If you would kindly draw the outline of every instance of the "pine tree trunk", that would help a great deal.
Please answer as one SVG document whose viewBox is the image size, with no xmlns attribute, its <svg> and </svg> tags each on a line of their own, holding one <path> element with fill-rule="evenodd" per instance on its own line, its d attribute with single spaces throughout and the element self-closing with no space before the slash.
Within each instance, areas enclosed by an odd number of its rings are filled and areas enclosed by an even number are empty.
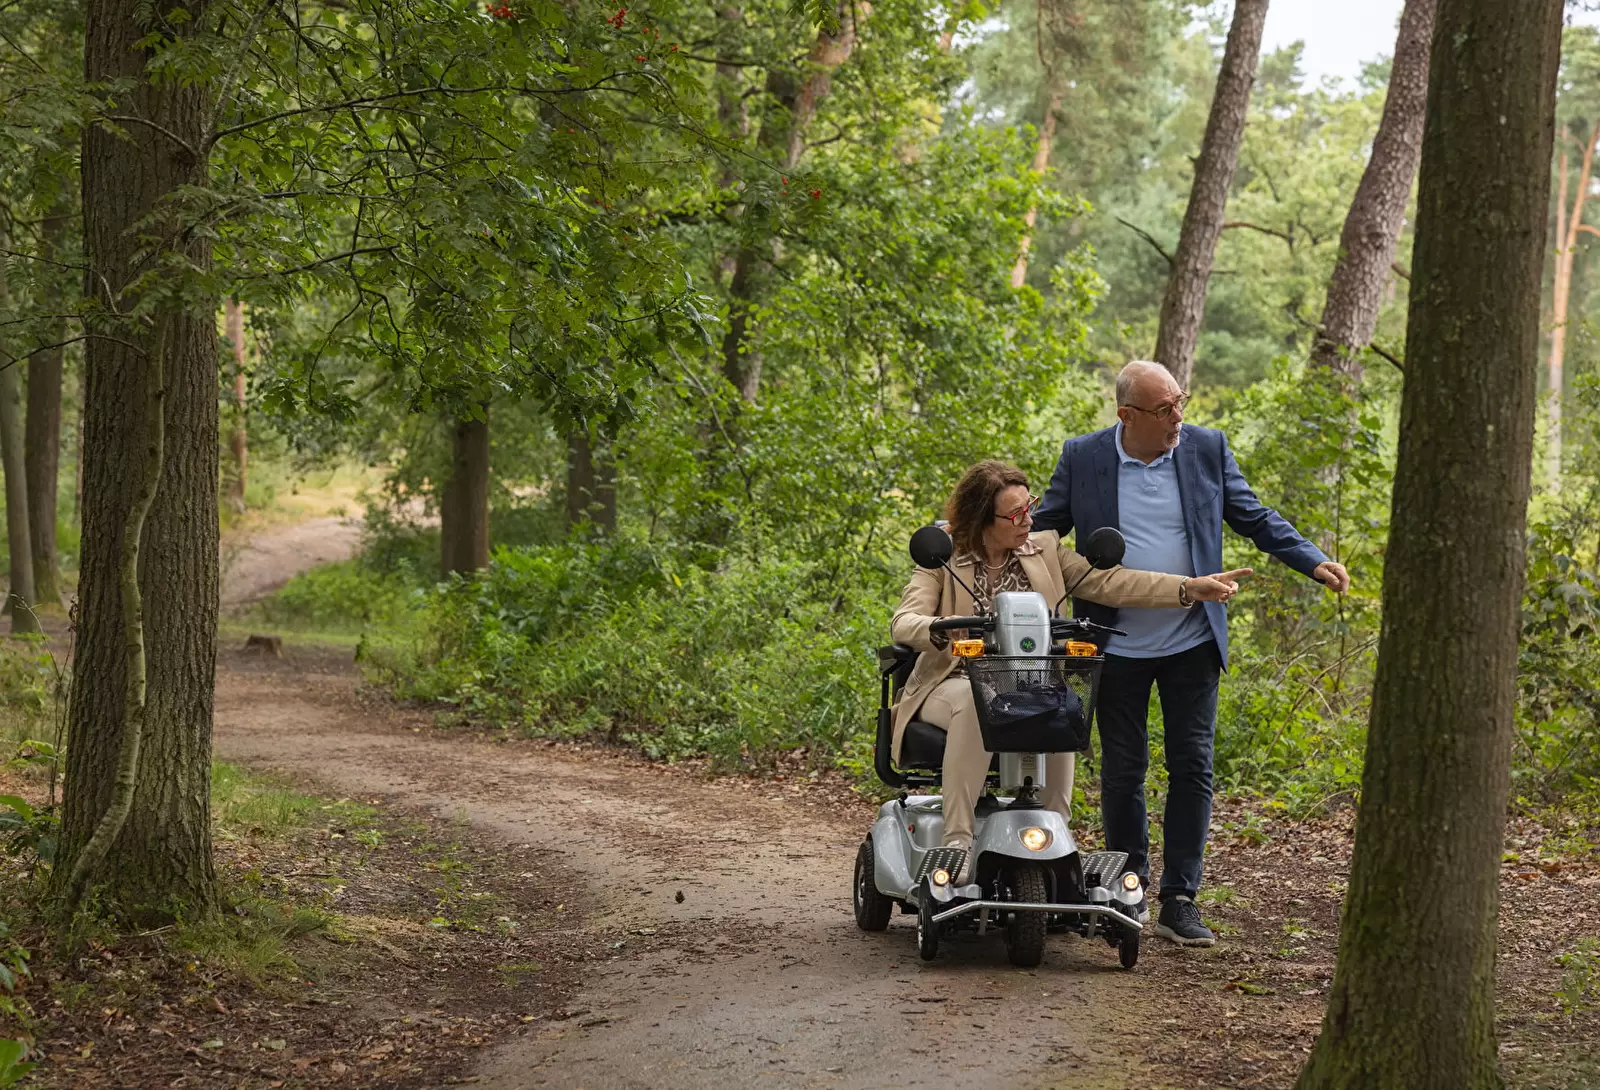
<svg viewBox="0 0 1600 1090">
<path fill-rule="evenodd" d="M 1188 204 L 1160 314 L 1158 337 L 1154 358 L 1168 368 L 1182 388 L 1187 389 L 1191 381 L 1195 352 L 1203 320 L 1208 283 L 1244 132 L 1269 0 L 1237 0 Z"/>
<path fill-rule="evenodd" d="M 53 607 L 61 604 L 61 582 L 56 530 L 62 419 L 63 348 L 57 347 L 36 353 L 29 358 L 25 436 L 29 524 L 36 602 Z M 61 261 L 68 219 L 63 215 L 53 214 L 46 217 L 43 226 L 45 257 Z M 56 271 L 52 270 L 46 304 L 54 314 L 66 311 Z M 52 341 L 64 340 L 64 324 L 56 324 Z"/>
<path fill-rule="evenodd" d="M 569 529 L 586 523 L 606 535 L 615 533 L 617 515 L 615 465 L 605 445 L 593 443 L 587 431 L 579 429 L 571 433 L 568 439 L 568 476 L 566 510 Z"/>
<path fill-rule="evenodd" d="M 1334 982 L 1320 1038 L 1299 1083 L 1300 1090 L 1486 1090 L 1499 1086 L 1494 1035 L 1494 971 L 1501 847 L 1509 780 L 1526 513 L 1536 410 L 1541 285 L 1550 185 L 1550 158 L 1562 18 L 1561 0 L 1440 0 L 1422 157 L 1398 459 L 1383 594 L 1383 618 L 1355 846 Z"/>
<path fill-rule="evenodd" d="M 482 419 L 461 419 L 454 422 L 452 429 L 452 448 L 450 476 L 441 495 L 441 574 L 447 577 L 453 574 L 469 575 L 488 566 L 488 503 L 490 459 L 488 408 L 485 404 Z"/>
<path fill-rule="evenodd" d="M 113 318 L 138 304 L 127 289 L 150 256 L 147 236 L 154 227 L 200 269 L 210 265 L 206 234 L 151 220 L 164 197 L 178 187 L 207 184 L 206 162 L 195 153 L 202 145 L 210 88 L 204 77 L 154 86 L 145 70 L 149 55 L 136 44 L 152 32 L 154 14 L 144 0 L 88 0 L 85 74 L 92 85 L 128 81 L 116 99 L 116 113 L 146 118 L 151 124 L 124 123 L 121 135 L 93 123 L 84 132 L 82 159 L 86 262 L 95 272 L 86 287 L 99 301 L 86 349 L 80 622 L 70 707 L 63 823 L 56 878 L 62 894 L 78 860 L 118 799 L 119 764 L 136 748 L 129 810 L 101 865 L 85 880 L 104 885 L 110 901 L 135 918 L 197 918 L 216 907 L 209 806 L 218 580 L 218 426 L 216 309 L 220 301 L 161 306 L 148 322 Z M 143 612 L 132 624 L 121 583 L 131 544 Z M 187 33 L 205 17 L 202 0 L 189 0 L 186 21 L 161 8 L 163 33 Z M 135 748 L 129 713 L 140 687 L 139 652 L 144 660 L 143 734 Z M 139 506 L 153 459 L 160 481 L 139 535 Z M 152 406 L 159 405 L 165 428 L 157 428 Z"/>
<path fill-rule="evenodd" d="M 1048 168 L 1057 126 L 1057 112 L 1061 107 L 1063 96 L 1059 90 L 1052 90 L 1047 100 L 1044 116 L 1039 127 L 1036 150 L 1032 166 L 1034 172 L 1041 173 Z M 1022 238 L 1018 257 L 1011 274 L 1011 287 L 1020 289 L 1026 282 L 1032 236 L 1037 219 L 1037 207 L 1030 207 L 1024 218 L 1026 230 Z"/>
<path fill-rule="evenodd" d="M 243 308 L 239 299 L 229 299 L 224 304 L 226 334 L 231 344 L 234 361 L 234 399 L 232 428 L 230 434 L 230 448 L 233 459 L 233 475 L 229 482 L 228 495 L 230 506 L 235 513 L 242 514 L 247 509 L 246 499 L 248 456 L 248 440 L 246 426 L 246 353 L 244 341 Z"/>
<path fill-rule="evenodd" d="M 1352 385 L 1360 381 L 1363 369 L 1357 352 L 1371 342 L 1383 301 L 1420 154 L 1427 95 L 1429 61 L 1437 0 L 1407 0 L 1400 23 L 1384 110 L 1367 165 L 1342 228 L 1339 256 L 1331 276 L 1319 331 L 1312 350 L 1312 364 L 1340 371 Z"/>
<path fill-rule="evenodd" d="M 1553 490 L 1559 487 L 1563 457 L 1562 438 L 1565 350 L 1567 338 L 1572 281 L 1579 233 L 1595 230 L 1582 222 L 1592 177 L 1597 146 L 1600 142 L 1600 122 L 1597 122 L 1583 148 L 1577 185 L 1568 204 L 1569 153 L 1563 148 L 1559 157 L 1559 180 L 1555 263 L 1554 267 L 1550 343 L 1547 365 L 1546 412 L 1547 424 L 1544 475 L 1546 485 Z"/>
</svg>

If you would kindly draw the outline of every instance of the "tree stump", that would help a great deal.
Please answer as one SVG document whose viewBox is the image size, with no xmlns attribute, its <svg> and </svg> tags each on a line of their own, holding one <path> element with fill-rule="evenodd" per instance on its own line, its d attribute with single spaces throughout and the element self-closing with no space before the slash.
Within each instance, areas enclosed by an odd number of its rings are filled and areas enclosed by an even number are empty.
<svg viewBox="0 0 1600 1090">
<path fill-rule="evenodd" d="M 281 659 L 283 657 L 282 638 L 276 635 L 250 634 L 242 651 L 249 653 L 255 653 Z"/>
</svg>

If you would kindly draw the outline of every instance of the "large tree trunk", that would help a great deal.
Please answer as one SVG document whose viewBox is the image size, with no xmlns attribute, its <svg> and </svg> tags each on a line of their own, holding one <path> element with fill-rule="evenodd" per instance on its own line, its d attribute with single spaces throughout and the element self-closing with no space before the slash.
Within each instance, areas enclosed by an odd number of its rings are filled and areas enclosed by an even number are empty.
<svg viewBox="0 0 1600 1090">
<path fill-rule="evenodd" d="M 242 302 L 235 298 L 225 301 L 225 319 L 226 335 L 231 343 L 234 362 L 234 398 L 232 428 L 230 434 L 230 448 L 233 458 L 233 475 L 229 482 L 228 497 L 231 509 L 238 514 L 245 513 L 248 458 L 248 441 L 245 416 L 247 383 Z"/>
<path fill-rule="evenodd" d="M 58 346 L 31 355 L 28 365 L 27 400 L 25 435 L 29 524 L 35 590 L 38 603 L 58 607 L 61 602 L 61 584 L 56 532 L 62 416 L 63 348 Z M 59 213 L 46 216 L 43 226 L 46 258 L 62 260 L 68 218 Z M 57 269 L 51 268 L 47 305 L 52 313 L 65 312 Z M 64 323 L 57 323 L 52 342 L 64 340 Z"/>
<path fill-rule="evenodd" d="M 6 606 L 11 615 L 13 633 L 35 633 L 40 629 L 32 607 L 36 600 L 32 559 L 24 449 L 20 366 L 14 362 L 0 367 L 0 469 L 3 469 L 7 518 L 7 534 L 10 557 L 9 590 Z M 4 291 L 0 291 L 0 308 L 6 303 Z M 0 279 L 5 275 L 4 263 L 0 261 Z"/>
<path fill-rule="evenodd" d="M 481 419 L 457 419 L 453 425 L 450 475 L 441 495 L 441 574 L 446 577 L 455 574 L 469 575 L 487 567 L 489 550 L 488 503 L 490 460 L 488 408 L 485 404 Z"/>
<path fill-rule="evenodd" d="M 1312 364 L 1338 370 L 1352 385 L 1360 381 L 1363 369 L 1358 352 L 1371 341 L 1389 279 L 1419 157 L 1426 109 L 1429 61 L 1437 0 L 1407 0 L 1400 23 L 1384 110 L 1368 162 L 1342 229 L 1339 254 L 1329 285 L 1320 327 L 1312 352 Z"/>
<path fill-rule="evenodd" d="M 1600 141 L 1600 122 L 1597 122 L 1583 147 L 1578 182 L 1569 204 L 1568 174 L 1570 167 L 1568 152 L 1563 148 L 1559 156 L 1559 182 L 1557 206 L 1556 255 L 1553 280 L 1552 321 L 1547 367 L 1546 416 L 1547 420 L 1545 482 L 1552 489 L 1559 487 L 1562 461 L 1562 426 L 1564 385 L 1564 359 L 1575 256 L 1580 232 L 1600 233 L 1582 221 L 1592 178 L 1597 145 Z"/>
<path fill-rule="evenodd" d="M 1423 149 L 1398 457 L 1383 597 L 1383 618 L 1355 846 L 1334 982 L 1320 1039 L 1299 1084 L 1301 1090 L 1487 1090 L 1498 1085 L 1494 1032 L 1494 965 L 1502 834 L 1509 783 L 1526 508 L 1529 496 L 1555 88 L 1562 20 L 1562 0 L 1440 0 Z"/>
<path fill-rule="evenodd" d="M 1244 132 L 1252 87 L 1259 57 L 1268 0 L 1237 0 L 1200 154 L 1196 163 L 1191 192 L 1160 314 L 1155 359 L 1169 369 L 1181 387 L 1188 389 L 1193 371 L 1195 351 L 1203 319 L 1208 283 Z"/>
<path fill-rule="evenodd" d="M 105 886 L 111 902 L 135 917 L 196 917 L 214 909 L 216 898 L 210 831 L 209 795 L 218 584 L 218 429 L 216 300 L 162 303 L 147 321 L 110 318 L 135 309 L 129 285 L 152 261 L 150 235 L 156 233 L 202 270 L 211 263 L 206 235 L 158 218 L 159 202 L 178 187 L 207 184 L 206 164 L 193 150 L 202 147 L 210 86 L 202 76 L 154 85 L 146 69 L 149 53 L 137 45 L 155 29 L 152 10 L 141 0 L 88 0 L 85 72 L 91 85 L 128 82 L 116 99 L 116 113 L 144 118 L 149 124 L 123 123 L 121 135 L 95 123 L 86 128 L 81 156 L 88 290 L 99 302 L 87 341 L 80 619 L 70 707 L 62 836 L 55 876 L 71 907 L 73 878 Z M 81 877 L 75 864 L 105 820 L 114 825 L 130 754 L 137 757 L 129 776 L 129 809 L 100 865 Z M 188 0 L 186 21 L 161 8 L 162 34 L 187 33 L 204 19 L 204 0 Z M 122 591 L 131 551 L 142 601 L 142 616 Z M 158 483 L 141 535 L 139 513 L 152 467 Z"/>
<path fill-rule="evenodd" d="M 596 444 L 585 429 L 576 429 L 568 437 L 568 476 L 566 506 L 568 528 L 586 524 L 606 534 L 615 533 L 617 516 L 615 464 L 605 443 Z"/>
</svg>

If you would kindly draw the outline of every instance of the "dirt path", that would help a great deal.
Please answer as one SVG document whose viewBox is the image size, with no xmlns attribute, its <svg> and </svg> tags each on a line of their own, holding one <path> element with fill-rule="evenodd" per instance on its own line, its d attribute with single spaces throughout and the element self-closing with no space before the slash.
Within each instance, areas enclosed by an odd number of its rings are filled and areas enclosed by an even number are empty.
<svg viewBox="0 0 1600 1090">
<path fill-rule="evenodd" d="M 968 1086 L 1053 1087 L 1122 1085 L 1125 1065 L 1108 1030 L 1130 999 L 1124 975 L 1106 946 L 1059 938 L 1037 972 L 1009 968 L 999 937 L 953 943 L 933 967 L 918 961 L 909 916 L 876 936 L 857 931 L 850 916 L 849 877 L 856 846 L 869 822 L 871 807 L 854 802 L 820 814 L 814 797 L 783 794 L 772 786 L 703 781 L 619 759 L 576 759 L 539 747 L 430 736 L 403 713 L 365 714 L 354 703 L 321 698 L 327 690 L 352 687 L 350 676 L 224 669 L 219 678 L 216 745 L 220 757 L 282 772 L 329 789 L 466 820 L 515 852 L 520 845 L 558 852 L 590 882 L 589 923 L 643 929 L 691 924 L 683 944 L 636 959 L 618 959 L 569 1004 L 586 1015 L 540 1028 L 486 1056 L 478 1072 L 482 1087 L 632 1088 L 925 1086 L 952 1074 Z"/>
<path fill-rule="evenodd" d="M 245 541 L 223 541 L 221 561 L 222 570 L 221 605 L 224 611 L 235 609 L 253 602 L 286 584 L 294 575 L 313 567 L 347 559 L 356 553 L 361 533 L 361 521 L 345 517 L 329 516 L 262 532 Z"/>
</svg>

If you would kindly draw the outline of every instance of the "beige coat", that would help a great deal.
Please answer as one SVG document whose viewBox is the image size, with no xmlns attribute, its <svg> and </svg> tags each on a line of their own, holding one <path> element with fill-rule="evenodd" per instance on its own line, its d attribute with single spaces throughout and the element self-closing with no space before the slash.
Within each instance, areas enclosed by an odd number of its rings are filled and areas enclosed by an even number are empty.
<svg viewBox="0 0 1600 1090">
<path fill-rule="evenodd" d="M 905 589 L 890 626 L 893 640 L 922 652 L 895 708 L 893 722 L 893 756 L 898 762 L 903 732 L 926 698 L 956 667 L 956 657 L 947 650 L 936 649 L 929 639 L 929 626 L 941 617 L 974 615 L 973 597 L 945 571 L 917 568 Z M 1057 531 L 1041 531 L 1028 536 L 1039 551 L 1019 557 L 1032 588 L 1044 595 L 1051 606 L 1081 577 L 1074 596 L 1112 607 L 1179 607 L 1180 576 L 1121 568 L 1090 572 L 1088 561 L 1061 541 Z M 952 559 L 951 566 L 968 586 L 974 585 L 976 570 L 969 556 Z"/>
</svg>

